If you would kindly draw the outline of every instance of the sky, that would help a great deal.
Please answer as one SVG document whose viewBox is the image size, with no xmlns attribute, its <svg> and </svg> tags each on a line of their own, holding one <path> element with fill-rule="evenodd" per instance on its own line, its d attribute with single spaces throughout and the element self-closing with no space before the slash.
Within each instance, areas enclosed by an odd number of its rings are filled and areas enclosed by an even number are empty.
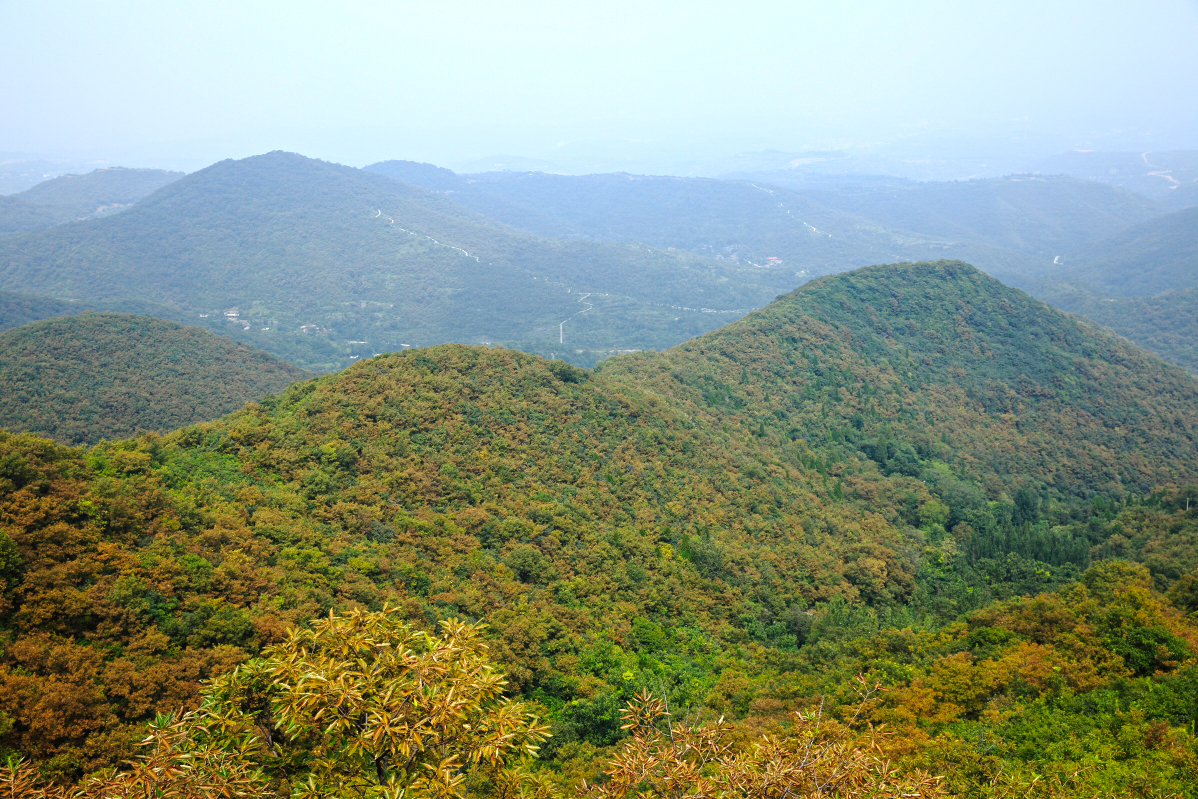
<svg viewBox="0 0 1198 799">
<path fill-rule="evenodd" d="M 1198 149 L 1198 0 L 1068 1 L 746 2 L 408 2 L 168 2 L 0 1 L 0 152 L 192 169 L 223 159 L 283 148 L 356 166 L 395 157 L 459 167 L 486 158 L 518 156 L 569 171 L 615 169 L 687 173 L 746 152 L 827 150 L 912 157 L 934 153 L 974 158 L 1046 155 L 1070 149 Z"/>
</svg>

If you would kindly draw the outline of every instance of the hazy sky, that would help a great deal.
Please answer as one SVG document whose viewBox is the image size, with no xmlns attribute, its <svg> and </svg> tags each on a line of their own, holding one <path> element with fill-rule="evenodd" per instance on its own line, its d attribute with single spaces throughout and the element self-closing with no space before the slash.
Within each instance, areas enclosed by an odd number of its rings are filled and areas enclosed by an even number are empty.
<svg viewBox="0 0 1198 799">
<path fill-rule="evenodd" d="M 940 147 L 965 151 L 1166 148 L 1198 148 L 1198 0 L 935 2 L 650 2 L 335 2 L 20 2 L 0 0 L 0 149 L 122 161 L 203 163 L 280 148 L 353 164 L 403 156 L 450 165 L 501 152 L 562 162 L 584 156 L 698 159 L 763 149 Z"/>
</svg>

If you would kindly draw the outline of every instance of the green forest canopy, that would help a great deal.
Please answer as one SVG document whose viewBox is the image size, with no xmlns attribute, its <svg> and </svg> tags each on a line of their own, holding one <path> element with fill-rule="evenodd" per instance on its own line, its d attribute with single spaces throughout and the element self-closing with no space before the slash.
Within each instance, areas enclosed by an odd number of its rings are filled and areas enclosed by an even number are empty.
<svg viewBox="0 0 1198 799">
<path fill-rule="evenodd" d="M 214 419 L 310 375 L 305 371 L 262 352 L 194 327 L 186 327 L 151 317 L 108 313 L 87 313 L 37 322 L 0 333 L 0 425 L 12 431 L 29 431 L 70 444 L 87 443 L 130 436 L 143 431 L 165 432 L 187 424 Z"/>
<path fill-rule="evenodd" d="M 1195 434 L 1198 383 L 1095 328 L 1063 315 L 959 263 L 875 267 L 817 281 L 738 323 L 663 354 L 623 355 L 593 372 L 511 351 L 447 345 L 364 360 L 342 373 L 304 382 L 218 421 L 79 451 L 24 435 L 0 437 L 0 510 L 4 624 L 12 638 L 0 661 L 1 745 L 35 759 L 46 773 L 70 779 L 126 756 L 153 714 L 195 701 L 202 683 L 281 639 L 285 629 L 340 608 L 395 606 L 405 619 L 426 629 L 451 616 L 487 620 L 491 656 L 508 674 L 510 690 L 537 704 L 552 724 L 541 765 L 563 782 L 594 776 L 595 756 L 620 740 L 618 707 L 642 687 L 664 694 L 681 713 L 722 714 L 755 726 L 783 723 L 786 708 L 826 700 L 834 717 L 857 705 L 849 678 L 861 671 L 887 688 L 867 713 L 899 733 L 886 751 L 904 767 L 944 773 L 955 792 L 999 796 L 1038 774 L 1078 796 L 1129 785 L 1149 770 L 1163 790 L 1193 783 L 1194 655 L 1198 648 L 1198 541 Z"/>
</svg>

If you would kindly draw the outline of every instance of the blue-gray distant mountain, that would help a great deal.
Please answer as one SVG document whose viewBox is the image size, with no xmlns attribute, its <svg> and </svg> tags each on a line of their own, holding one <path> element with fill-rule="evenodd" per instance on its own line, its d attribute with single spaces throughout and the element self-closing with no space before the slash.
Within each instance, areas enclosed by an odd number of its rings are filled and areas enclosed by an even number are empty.
<svg viewBox="0 0 1198 799">
<path fill-rule="evenodd" d="M 1067 256 L 1065 268 L 1058 273 L 1062 279 L 1088 286 L 1094 291 L 1115 296 L 1144 296 L 1198 285 L 1198 207 L 1179 211 L 1131 226 L 1080 248 Z"/>
<path fill-rule="evenodd" d="M 183 173 L 151 169 L 105 168 L 79 175 L 64 175 L 44 181 L 23 192 L 0 199 L 0 236 L 118 212 L 183 176 Z"/>
<path fill-rule="evenodd" d="M 1064 265 L 1032 288 L 1039 296 L 1064 309 L 1079 313 L 1108 326 L 1165 359 L 1198 373 L 1198 206 L 1135 225 L 1067 255 Z"/>
<path fill-rule="evenodd" d="M 540 235 L 616 241 L 637 241 L 731 258 L 773 269 L 779 291 L 796 275 L 805 278 L 886 261 L 957 257 L 1010 281 L 1050 270 L 1056 257 L 1129 225 L 1167 213 L 1166 207 L 1120 188 L 1066 177 L 1014 176 L 989 180 L 919 184 L 896 180 L 830 189 L 797 191 L 766 182 L 610 174 L 579 176 L 506 172 L 460 175 L 425 164 L 388 160 L 365 168 L 441 192 L 480 213 Z"/>
<path fill-rule="evenodd" d="M 70 218 L 69 214 L 65 214 L 59 209 L 39 205 L 8 196 L 0 196 L 0 236 L 43 228 L 58 224 Z"/>
<path fill-rule="evenodd" d="M 63 175 L 43 182 L 12 196 L 25 202 L 68 210 L 80 217 L 108 213 L 128 206 L 182 177 L 185 173 L 165 170 L 110 167 L 78 175 Z"/>
<path fill-rule="evenodd" d="M 224 161 L 171 183 L 119 215 L 9 237 L 0 243 L 0 276 L 6 289 L 32 295 L 87 302 L 139 299 L 176 309 L 203 323 L 217 321 L 249 336 L 252 343 L 312 368 L 335 369 L 362 355 L 443 341 L 500 342 L 586 364 L 614 351 L 668 346 L 726 322 L 770 300 L 778 290 L 755 267 L 631 244 L 545 240 L 488 220 L 440 194 L 372 173 L 280 152 L 236 161 Z"/>
<path fill-rule="evenodd" d="M 1131 152 L 1078 151 L 1061 154 L 1045 159 L 1036 166 L 1040 171 L 1049 174 L 1063 174 L 1122 187 L 1146 196 L 1177 210 L 1198 205 L 1198 150 Z"/>
</svg>

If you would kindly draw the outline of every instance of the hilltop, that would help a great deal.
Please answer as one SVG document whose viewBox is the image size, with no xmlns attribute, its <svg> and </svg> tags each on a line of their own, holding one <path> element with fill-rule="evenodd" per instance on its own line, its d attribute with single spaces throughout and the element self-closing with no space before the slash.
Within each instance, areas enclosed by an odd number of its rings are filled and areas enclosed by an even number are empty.
<svg viewBox="0 0 1198 799">
<path fill-rule="evenodd" d="M 812 281 L 747 318 L 660 354 L 643 354 L 605 364 L 600 371 L 625 373 L 638 384 L 652 382 L 662 394 L 686 398 L 695 412 L 730 418 L 779 442 L 789 440 L 841 442 L 842 451 L 863 453 L 883 467 L 919 475 L 941 463 L 981 484 L 992 497 L 1017 474 L 1038 491 L 1062 496 L 1119 495 L 1192 480 L 1198 475 L 1198 431 L 1192 409 L 1198 382 L 1084 320 L 1059 312 L 959 261 L 873 267 Z"/>
<path fill-rule="evenodd" d="M 184 176 L 184 173 L 163 170 L 109 167 L 78 175 L 63 175 L 43 182 L 11 196 L 15 199 L 37 205 L 51 207 L 74 218 L 83 218 L 111 213 L 123 209 Z"/>
<path fill-rule="evenodd" d="M 637 245 L 550 241 L 508 229 L 434 193 L 375 174 L 280 152 L 236 161 L 224 161 L 173 182 L 120 215 L 8 238 L 0 247 L 0 272 L 10 290 L 85 301 L 139 298 L 214 320 L 227 315 L 232 325 L 264 334 L 253 341 L 268 351 L 295 353 L 312 344 L 306 358 L 295 358 L 307 367 L 337 368 L 362 355 L 443 341 L 507 342 L 588 363 L 615 350 L 665 346 L 713 327 L 774 295 L 772 289 L 753 280 L 755 270 Z"/>
<path fill-rule="evenodd" d="M 1069 610 L 1036 628 L 1037 663 L 1058 663 L 1078 696 L 1133 673 L 1166 683 L 1197 634 L 1159 594 L 1141 593 L 1134 641 L 1107 658 L 1121 587 L 1183 592 L 1198 564 L 1198 541 L 1183 493 L 1143 493 L 1198 478 L 1198 382 L 1096 328 L 1057 312 L 961 263 L 880 266 L 816 280 L 740 321 L 668 351 L 618 356 L 593 372 L 506 349 L 445 345 L 364 359 L 342 372 L 299 383 L 217 421 L 79 452 L 26 436 L 0 435 L 0 520 L 23 566 L 6 574 L 9 598 L 0 615 L 15 637 L 0 659 L 0 711 L 17 720 L 2 742 L 75 775 L 124 755 L 147 716 L 192 700 L 203 681 L 281 637 L 284 628 L 342 607 L 392 605 L 419 626 L 462 615 L 489 623 L 491 653 L 508 674 L 510 689 L 543 704 L 556 733 L 545 754 L 570 772 L 619 738 L 618 708 L 636 689 L 664 690 L 679 709 L 769 720 L 787 703 L 847 696 L 848 675 L 877 668 L 897 693 L 870 717 L 917 735 L 903 756 L 951 757 L 952 731 L 920 718 L 976 720 L 984 702 L 906 703 L 950 670 L 1011 700 L 1050 696 L 1051 680 L 974 673 L 992 658 L 1027 660 L 1027 626 L 1056 599 L 1017 600 L 1018 595 L 1070 590 Z M 70 695 L 76 725 L 42 726 L 38 688 L 52 682 Z M 1091 561 L 1114 553 L 1145 562 L 1130 572 L 1086 572 L 1093 595 L 1073 587 Z M 1041 755 L 1003 749 L 1012 770 Z M 1063 710 L 1040 711 L 1065 734 Z"/>
<path fill-rule="evenodd" d="M 124 209 L 162 187 L 182 177 L 183 173 L 149 169 L 105 168 L 81 175 L 65 175 L 44 181 L 20 193 L 0 198 L 0 236 L 54 226 L 70 221 L 107 215 Z"/>
<path fill-rule="evenodd" d="M 29 431 L 73 445 L 130 436 L 145 431 L 166 431 L 195 422 L 214 419 L 310 375 L 297 367 L 203 330 L 148 317 L 124 314 L 89 313 L 37 322 L 0 333 L 0 425 L 12 431 Z"/>
</svg>

